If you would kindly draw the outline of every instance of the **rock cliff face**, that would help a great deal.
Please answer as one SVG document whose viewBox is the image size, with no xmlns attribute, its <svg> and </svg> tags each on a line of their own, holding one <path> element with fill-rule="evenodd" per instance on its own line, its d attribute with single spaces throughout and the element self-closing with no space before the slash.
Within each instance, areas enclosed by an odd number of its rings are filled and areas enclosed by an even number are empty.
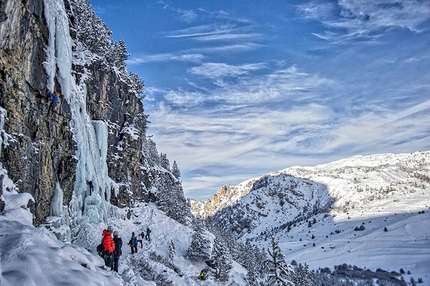
<svg viewBox="0 0 430 286">
<path fill-rule="evenodd" d="M 191 199 L 188 199 L 191 207 L 191 211 L 194 216 L 204 219 L 211 217 L 221 210 L 234 204 L 251 191 L 253 184 L 258 178 L 254 178 L 241 183 L 237 186 L 225 185 L 218 189 L 211 199 L 204 201 L 199 201 Z"/>
<path fill-rule="evenodd" d="M 57 182 L 62 190 L 64 206 L 68 206 L 77 187 L 76 180 L 76 169 L 79 160 L 76 154 L 78 149 L 70 102 L 60 97 L 60 105 L 51 117 L 47 115 L 51 100 L 46 96 L 46 86 L 49 80 L 45 65 L 50 34 L 45 11 L 44 1 L 36 0 L 1 0 L 0 5 L 0 96 L 0 116 L 5 117 L 0 150 L 0 161 L 17 187 L 19 192 L 27 192 L 33 195 L 35 203 L 29 206 L 35 216 L 34 224 L 38 225 L 45 222 L 47 217 L 51 214 L 51 206 Z M 181 185 L 168 170 L 162 171 L 158 168 L 152 168 L 144 152 L 146 139 L 146 117 L 141 99 L 134 93 L 129 91 L 126 81 L 122 80 L 114 70 L 95 62 L 79 65 L 72 64 L 75 81 L 83 80 L 78 76 L 83 70 L 92 75 L 85 79 L 86 95 L 86 102 L 79 111 L 95 122 L 103 122 L 107 127 L 107 153 L 106 160 L 109 176 L 118 188 L 112 188 L 110 196 L 105 197 L 111 204 L 121 207 L 129 207 L 140 201 L 157 200 L 157 196 L 148 191 L 164 187 L 178 193 L 181 198 L 181 203 L 185 204 Z M 57 81 L 57 89 L 61 92 L 64 87 Z M 89 190 L 93 182 L 87 182 Z M 66 8 L 70 8 L 70 3 L 66 2 Z M 73 32 L 71 28 L 70 33 L 73 38 Z M 73 24 L 73 19 L 68 20 Z"/>
<path fill-rule="evenodd" d="M 47 81 L 47 77 L 43 64 L 45 57 L 44 48 L 48 39 L 48 33 L 43 14 L 43 1 L 13 1 L 1 1 L 0 12 L 0 36 L 1 40 L 0 63 L 0 106 L 7 111 L 4 129 L 7 134 L 1 155 L 1 161 L 20 190 L 31 193 L 36 200 L 33 210 L 36 217 L 36 224 L 43 222 L 45 217 L 49 215 L 49 207 L 56 181 L 60 181 L 65 193 L 66 200 L 70 198 L 73 187 L 75 161 L 73 157 L 75 146 L 69 126 L 70 118 L 70 109 L 66 101 L 61 104 L 60 112 L 50 119 L 47 115 L 50 102 L 45 96 L 45 85 Z"/>
</svg>

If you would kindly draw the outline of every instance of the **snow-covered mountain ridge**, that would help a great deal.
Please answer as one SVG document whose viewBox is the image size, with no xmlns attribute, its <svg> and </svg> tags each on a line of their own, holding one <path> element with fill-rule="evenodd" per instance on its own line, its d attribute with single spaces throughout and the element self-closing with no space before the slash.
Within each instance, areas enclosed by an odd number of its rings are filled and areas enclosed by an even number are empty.
<svg viewBox="0 0 430 286">
<path fill-rule="evenodd" d="M 428 247 L 430 240 L 429 210 L 430 206 L 430 151 L 407 154 L 383 154 L 368 156 L 357 156 L 313 167 L 292 167 L 276 172 L 271 172 L 255 181 L 249 192 L 238 201 L 217 211 L 209 220 L 214 225 L 232 233 L 243 241 L 250 241 L 258 246 L 266 248 L 269 235 L 275 231 L 286 256 L 316 268 L 345 263 L 363 267 L 388 269 L 398 271 L 403 267 L 430 277 L 430 251 Z"/>
<path fill-rule="evenodd" d="M 328 194 L 337 201 L 334 206 L 345 210 L 358 207 L 388 195 L 394 199 L 403 194 L 412 194 L 418 190 L 427 188 L 430 177 L 430 151 L 407 154 L 381 154 L 366 156 L 354 156 L 350 158 L 311 167 L 294 166 L 280 171 L 271 172 L 264 176 L 247 180 L 236 186 L 226 185 L 219 189 L 212 199 L 203 202 L 190 199 L 192 213 L 199 217 L 210 217 L 225 208 L 233 205 L 253 190 L 260 189 L 260 185 L 270 177 L 283 176 L 288 175 L 313 181 L 327 186 Z M 282 183 L 278 183 L 280 187 L 284 187 Z"/>
<path fill-rule="evenodd" d="M 201 218 L 206 218 L 214 215 L 218 211 L 226 207 L 230 206 L 238 201 L 250 191 L 255 181 L 259 179 L 258 177 L 243 182 L 236 186 L 232 186 L 227 184 L 223 186 L 213 195 L 212 199 L 209 199 L 205 202 L 189 198 L 188 201 L 190 205 L 191 210 L 194 216 Z"/>
</svg>

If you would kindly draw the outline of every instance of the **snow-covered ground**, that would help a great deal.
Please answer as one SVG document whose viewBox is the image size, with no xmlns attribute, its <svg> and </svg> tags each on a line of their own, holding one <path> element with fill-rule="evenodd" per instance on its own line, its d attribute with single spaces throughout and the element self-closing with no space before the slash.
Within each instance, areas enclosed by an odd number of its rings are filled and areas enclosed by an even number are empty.
<svg viewBox="0 0 430 286">
<path fill-rule="evenodd" d="M 338 265 L 345 263 L 373 269 L 381 268 L 386 270 L 399 272 L 400 268 L 411 273 L 415 280 L 420 276 L 430 286 L 430 163 L 430 151 L 407 154 L 384 154 L 369 156 L 358 156 L 319 166 L 304 168 L 299 167 L 286 169 L 285 172 L 310 179 L 327 185 L 329 194 L 337 200 L 328 217 L 319 216 L 316 223 L 310 228 L 306 225 L 293 229 L 288 235 L 282 238 L 285 253 L 289 258 L 308 263 L 313 268 Z M 361 231 L 353 230 L 362 225 L 366 228 Z"/>
<path fill-rule="evenodd" d="M 186 258 L 186 251 L 190 245 L 193 232 L 191 228 L 181 225 L 161 212 L 152 204 L 143 204 L 131 210 L 130 220 L 126 218 L 128 209 L 117 209 L 115 215 L 109 219 L 109 225 L 118 231 L 123 241 L 123 254 L 119 262 L 119 274 L 105 268 L 103 260 L 96 254 L 96 247 L 101 241 L 101 236 L 103 229 L 107 228 L 108 224 L 89 224 L 81 229 L 77 239 L 72 243 L 65 243 L 57 239 L 55 233 L 61 237 L 68 237 L 59 234 L 60 230 L 48 225 L 36 227 L 32 226 L 32 215 L 27 207 L 28 201 L 34 199 L 27 193 L 18 193 L 12 181 L 8 178 L 7 173 L 0 165 L 0 175 L 5 175 L 3 182 L 3 199 L 6 203 L 6 208 L 0 217 L 0 285 L 5 286 L 28 285 L 149 285 L 156 285 L 154 281 L 162 276 L 176 285 L 219 285 L 211 274 L 205 282 L 196 279 L 200 270 L 207 267 L 204 263 L 192 262 Z M 140 234 L 147 226 L 152 230 L 150 242 L 143 239 L 143 248 L 138 245 L 138 253 L 131 255 L 131 248 L 127 245 L 132 233 Z M 245 285 L 244 278 L 246 271 L 242 266 L 235 264 L 232 273 L 232 281 L 236 281 L 240 285 Z M 171 240 L 175 246 L 175 254 L 173 260 L 176 270 L 166 266 L 168 259 Z"/>
<path fill-rule="evenodd" d="M 403 211 L 396 205 L 388 206 L 380 208 L 370 209 L 365 213 L 353 212 L 346 214 L 338 214 L 335 218 L 319 216 L 316 223 L 310 229 L 306 224 L 294 229 L 286 235 L 280 236 L 281 244 L 288 261 L 295 260 L 299 262 L 309 264 L 311 269 L 329 267 L 334 270 L 334 265 L 347 264 L 369 269 L 374 271 L 378 268 L 399 272 L 402 267 L 406 272 L 410 271 L 415 280 L 419 277 L 430 284 L 430 210 L 419 214 L 417 209 L 413 211 Z M 413 200 L 406 202 L 417 206 L 427 200 L 428 204 L 428 198 L 422 197 L 422 201 Z M 353 230 L 363 225 L 365 229 L 361 231 Z"/>
</svg>

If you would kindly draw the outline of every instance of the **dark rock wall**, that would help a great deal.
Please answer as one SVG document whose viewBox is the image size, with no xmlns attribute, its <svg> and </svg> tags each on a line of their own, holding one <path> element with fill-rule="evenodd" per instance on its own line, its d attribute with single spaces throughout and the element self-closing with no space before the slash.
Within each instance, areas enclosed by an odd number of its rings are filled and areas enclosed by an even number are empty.
<svg viewBox="0 0 430 286">
<path fill-rule="evenodd" d="M 44 46 L 47 42 L 48 33 L 43 14 L 43 1 L 35 0 L 25 1 L 9 0 L 1 1 L 0 32 L 1 45 L 0 56 L 0 104 L 7 112 L 7 118 L 4 128 L 5 132 L 11 136 L 7 141 L 7 145 L 3 146 L 0 160 L 8 171 L 9 176 L 21 191 L 31 193 L 36 200 L 33 211 L 36 217 L 35 224 L 41 224 L 49 213 L 49 206 L 55 186 L 55 182 L 59 181 L 64 191 L 65 201 L 70 199 L 73 188 L 74 177 L 73 173 L 76 163 L 73 159 L 73 154 L 76 148 L 69 128 L 70 116 L 70 109 L 66 101 L 62 101 L 59 113 L 49 118 L 47 114 L 50 102 L 45 93 L 45 85 L 47 78 L 43 63 L 45 56 Z"/>
<path fill-rule="evenodd" d="M 119 80 L 113 71 L 108 71 L 95 64 L 90 67 L 90 72 L 92 76 L 87 83 L 88 90 L 87 95 L 87 111 L 94 120 L 102 120 L 108 123 L 108 151 L 107 160 L 109 177 L 119 184 L 120 191 L 117 196 L 111 196 L 111 203 L 120 206 L 131 206 L 132 202 L 137 201 L 149 201 L 149 196 L 148 189 L 150 185 L 146 163 L 142 149 L 144 144 L 143 139 L 146 135 L 146 118 L 141 100 L 133 94 L 128 92 L 128 87 L 124 82 Z"/>
<path fill-rule="evenodd" d="M 35 216 L 34 225 L 41 225 L 50 214 L 50 205 L 57 181 L 63 190 L 63 202 L 65 206 L 69 205 L 73 192 L 77 162 L 75 155 L 77 148 L 70 126 L 71 120 L 71 110 L 66 100 L 60 99 L 61 103 L 56 113 L 51 116 L 46 115 L 51 101 L 46 94 L 47 73 L 42 63 L 46 60 L 45 48 L 48 43 L 49 32 L 44 15 L 44 5 L 42 0 L 0 0 L 0 106 L 6 110 L 7 114 L 4 131 L 7 135 L 3 143 L 0 161 L 20 191 L 32 194 L 36 201 L 31 210 Z M 146 140 L 147 117 L 141 101 L 118 76 L 112 69 L 100 63 L 94 62 L 84 67 L 91 75 L 85 83 L 87 88 L 86 111 L 91 119 L 105 121 L 108 127 L 108 152 L 107 157 L 108 175 L 119 187 L 118 192 L 112 190 L 110 202 L 118 207 L 131 207 L 137 202 L 155 201 L 163 206 L 169 216 L 185 224 L 189 222 L 191 214 L 186 203 L 180 182 L 167 171 L 160 171 L 159 167 L 153 168 L 143 150 Z M 76 77 L 83 71 L 83 66 L 72 66 Z M 154 193 L 150 192 L 151 187 L 158 190 Z M 176 205 L 171 211 L 168 205 Z"/>
</svg>

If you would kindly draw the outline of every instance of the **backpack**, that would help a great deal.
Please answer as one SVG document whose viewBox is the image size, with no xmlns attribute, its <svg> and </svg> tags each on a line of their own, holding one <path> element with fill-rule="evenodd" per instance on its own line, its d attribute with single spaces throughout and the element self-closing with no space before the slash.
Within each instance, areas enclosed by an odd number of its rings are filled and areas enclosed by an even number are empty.
<svg viewBox="0 0 430 286">
<path fill-rule="evenodd" d="M 99 253 L 104 251 L 104 247 L 103 244 L 99 244 L 97 247 L 97 252 Z"/>
</svg>

